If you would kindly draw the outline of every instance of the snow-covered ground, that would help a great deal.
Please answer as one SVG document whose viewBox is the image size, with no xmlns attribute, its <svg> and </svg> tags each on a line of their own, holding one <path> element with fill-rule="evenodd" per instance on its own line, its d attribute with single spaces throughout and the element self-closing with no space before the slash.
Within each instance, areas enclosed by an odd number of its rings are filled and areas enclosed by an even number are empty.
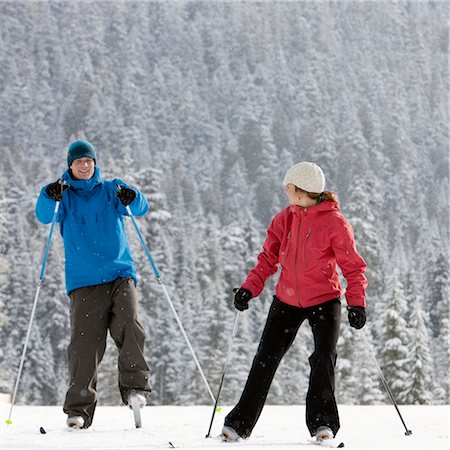
<svg viewBox="0 0 450 450">
<path fill-rule="evenodd" d="M 60 407 L 33 407 L 15 406 L 11 425 L 5 425 L 9 412 L 9 405 L 2 403 L 0 407 L 2 421 L 0 439 L 0 449 L 109 449 L 169 449 L 169 441 L 184 448 L 214 449 L 271 449 L 288 450 L 318 447 L 308 444 L 309 437 L 304 421 L 305 411 L 304 406 L 266 406 L 250 439 L 236 444 L 221 443 L 214 439 L 205 439 L 211 417 L 212 407 L 203 406 L 181 407 L 177 406 L 147 407 L 142 411 L 143 425 L 141 429 L 134 428 L 132 413 L 127 407 L 98 407 L 93 425 L 89 430 L 69 431 L 65 429 L 65 416 Z M 347 449 L 449 449 L 449 406 L 401 406 L 400 410 L 408 427 L 413 431 L 412 436 L 405 436 L 402 424 L 393 406 L 340 406 L 341 428 L 336 440 L 344 442 Z M 224 418 L 230 407 L 225 407 L 216 416 L 211 436 L 219 434 Z M 47 433 L 41 434 L 39 428 L 44 427 Z"/>
</svg>

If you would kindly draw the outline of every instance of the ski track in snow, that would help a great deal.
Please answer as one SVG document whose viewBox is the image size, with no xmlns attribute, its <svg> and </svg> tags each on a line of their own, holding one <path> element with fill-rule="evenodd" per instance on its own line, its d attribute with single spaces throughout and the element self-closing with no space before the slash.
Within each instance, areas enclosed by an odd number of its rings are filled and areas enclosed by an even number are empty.
<svg viewBox="0 0 450 450">
<path fill-rule="evenodd" d="M 66 417 L 59 406 L 14 406 L 11 425 L 5 425 L 10 406 L 6 404 L 0 404 L 1 419 L 0 434 L 0 449 L 63 449 L 67 450 L 170 449 L 169 441 L 179 448 L 200 449 L 205 450 L 218 448 L 244 450 L 270 449 L 285 450 L 322 448 L 308 443 L 309 435 L 305 423 L 305 406 L 266 406 L 250 439 L 237 443 L 223 443 L 216 439 L 205 438 L 212 412 L 212 406 L 148 406 L 142 410 L 143 428 L 135 429 L 132 411 L 125 407 L 98 406 L 93 425 L 89 430 L 68 431 L 65 426 Z M 405 436 L 403 426 L 393 406 L 358 406 L 340 405 L 341 428 L 336 439 L 337 443 L 344 442 L 346 449 L 449 449 L 449 405 L 439 406 L 400 406 L 400 410 L 408 427 L 413 432 L 412 436 Z M 220 433 L 224 417 L 231 408 L 225 406 L 221 412 L 216 414 L 211 436 L 215 437 Z M 39 433 L 40 426 L 46 430 L 46 434 Z"/>
</svg>

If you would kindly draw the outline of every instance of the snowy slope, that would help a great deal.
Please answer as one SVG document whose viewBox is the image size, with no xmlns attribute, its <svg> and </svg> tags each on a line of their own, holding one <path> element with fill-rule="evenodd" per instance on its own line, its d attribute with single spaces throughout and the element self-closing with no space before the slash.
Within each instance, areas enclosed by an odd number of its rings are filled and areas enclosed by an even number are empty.
<svg viewBox="0 0 450 450">
<path fill-rule="evenodd" d="M 266 406 L 250 440 L 236 444 L 221 443 L 213 439 L 205 439 L 212 408 L 205 406 L 181 407 L 170 406 L 146 407 L 143 411 L 143 428 L 135 430 L 131 411 L 125 407 L 98 407 L 93 427 L 84 431 L 67 431 L 64 426 L 65 416 L 60 407 L 30 407 L 18 406 L 14 408 L 12 425 L 6 426 L 5 421 L 9 412 L 9 405 L 3 404 L 0 411 L 2 419 L 0 441 L 0 449 L 64 449 L 68 450 L 89 449 L 168 449 L 170 441 L 185 448 L 214 449 L 287 449 L 318 448 L 308 444 L 308 434 L 304 421 L 305 411 L 303 406 Z M 449 406 L 404 406 L 400 409 L 407 425 L 413 432 L 412 436 L 405 436 L 401 422 L 392 406 L 340 406 L 341 428 L 337 440 L 345 442 L 346 448 L 359 449 L 449 449 Z M 216 436 L 220 431 L 223 420 L 230 407 L 217 414 L 211 436 Z M 48 432 L 44 435 L 39 432 L 41 425 Z"/>
</svg>

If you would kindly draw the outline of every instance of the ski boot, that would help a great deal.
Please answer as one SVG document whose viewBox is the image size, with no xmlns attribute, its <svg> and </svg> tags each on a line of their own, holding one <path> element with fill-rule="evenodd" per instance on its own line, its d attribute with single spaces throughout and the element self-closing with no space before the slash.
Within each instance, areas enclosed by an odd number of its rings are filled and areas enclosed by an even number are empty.
<svg viewBox="0 0 450 450">
<path fill-rule="evenodd" d="M 316 438 L 318 442 L 323 441 L 329 439 L 333 439 L 334 436 L 332 431 L 329 427 L 325 426 L 321 426 L 316 430 L 315 435 Z"/>
<path fill-rule="evenodd" d="M 84 427 L 85 421 L 82 416 L 73 416 L 68 418 L 66 422 L 67 426 L 72 429 L 80 429 Z"/>
<path fill-rule="evenodd" d="M 221 434 L 220 438 L 221 437 L 223 441 L 228 442 L 237 442 L 242 439 L 241 438 L 235 430 L 229 426 L 225 425 L 224 424 Z"/>
</svg>

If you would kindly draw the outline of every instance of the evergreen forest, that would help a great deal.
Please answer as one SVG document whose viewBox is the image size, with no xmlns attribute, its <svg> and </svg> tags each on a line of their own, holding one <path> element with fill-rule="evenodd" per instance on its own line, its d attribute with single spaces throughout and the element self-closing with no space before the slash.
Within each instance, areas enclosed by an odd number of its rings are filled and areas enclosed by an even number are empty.
<svg viewBox="0 0 450 450">
<path fill-rule="evenodd" d="M 136 220 L 214 393 L 218 387 L 236 314 L 232 294 L 255 263 L 272 216 L 288 205 L 282 182 L 286 170 L 299 161 L 315 161 L 326 172 L 326 189 L 337 192 L 342 212 L 353 226 L 359 251 L 368 264 L 367 326 L 359 331 L 348 327 L 344 300 L 336 379 L 337 401 L 344 404 L 377 404 L 389 402 L 361 332 L 365 334 L 399 404 L 449 404 L 449 296 L 448 269 L 449 227 L 449 3 L 437 1 L 27 1 L 0 1 L 0 392 L 12 393 L 39 277 L 49 227 L 38 223 L 33 210 L 41 187 L 57 179 L 66 168 L 67 147 L 74 139 L 88 139 L 96 149 L 103 178 L 118 178 L 144 192 L 150 203 L 150 213 Z M 209 395 L 130 221 L 126 228 L 139 276 L 140 321 L 148 334 L 146 354 L 152 373 L 151 404 L 210 404 Z M 63 246 L 59 230 L 55 227 L 17 399 L 18 403 L 55 405 L 63 402 L 68 383 L 66 349 L 70 335 L 69 302 L 65 291 Z M 240 396 L 263 328 L 276 283 L 276 274 L 241 316 L 220 403 L 233 405 Z M 308 323 L 304 323 L 278 370 L 267 402 L 273 404 L 303 404 L 307 390 L 312 339 Z M 111 338 L 99 372 L 99 405 L 121 404 L 117 384 L 117 351 Z"/>
</svg>

